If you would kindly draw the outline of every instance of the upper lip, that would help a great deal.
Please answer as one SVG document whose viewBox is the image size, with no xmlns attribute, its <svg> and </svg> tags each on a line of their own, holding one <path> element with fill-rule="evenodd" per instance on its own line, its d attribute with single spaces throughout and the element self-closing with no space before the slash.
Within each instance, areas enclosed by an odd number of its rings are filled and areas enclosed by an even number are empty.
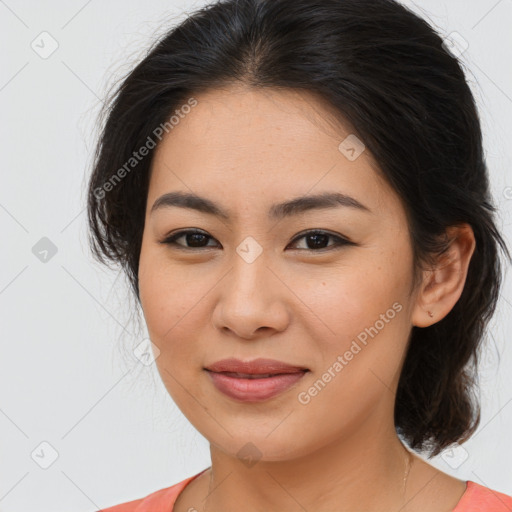
<svg viewBox="0 0 512 512">
<path fill-rule="evenodd" d="M 309 370 L 305 367 L 293 365 L 277 360 L 259 358 L 249 361 L 244 361 L 233 358 L 220 360 L 204 368 L 207 370 L 215 372 L 230 372 L 246 374 L 272 374 L 295 373 Z"/>
</svg>

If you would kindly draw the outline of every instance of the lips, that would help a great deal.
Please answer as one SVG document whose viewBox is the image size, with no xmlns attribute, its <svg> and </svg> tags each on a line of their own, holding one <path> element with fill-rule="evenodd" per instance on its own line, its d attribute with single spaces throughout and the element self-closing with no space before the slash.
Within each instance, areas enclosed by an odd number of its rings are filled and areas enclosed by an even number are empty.
<svg viewBox="0 0 512 512">
<path fill-rule="evenodd" d="M 280 361 L 267 359 L 258 359 L 246 362 L 235 359 L 225 359 L 205 367 L 214 386 L 225 395 L 233 399 L 244 402 L 261 402 L 277 396 L 287 390 L 303 378 L 302 377 L 310 370 L 300 366 L 291 365 Z"/>
<path fill-rule="evenodd" d="M 284 373 L 275 374 L 271 373 L 263 374 L 250 374 L 246 373 L 230 372 L 218 372 L 216 373 L 221 373 L 229 377 L 241 378 L 252 379 L 256 379 L 272 377 L 278 375 L 283 375 Z M 291 372 L 294 373 L 296 372 Z"/>
<path fill-rule="evenodd" d="M 243 361 L 232 358 L 218 361 L 206 367 L 205 369 L 211 371 L 219 373 L 223 372 L 244 375 L 242 376 L 263 375 L 273 376 L 272 375 L 295 373 L 309 370 L 305 367 L 293 365 L 276 360 L 259 358 L 251 361 Z"/>
</svg>

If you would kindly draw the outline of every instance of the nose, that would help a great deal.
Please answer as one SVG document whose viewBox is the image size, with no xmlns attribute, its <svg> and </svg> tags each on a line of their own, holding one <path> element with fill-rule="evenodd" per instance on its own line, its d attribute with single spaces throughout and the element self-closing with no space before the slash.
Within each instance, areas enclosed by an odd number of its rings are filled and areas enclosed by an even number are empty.
<svg viewBox="0 0 512 512">
<path fill-rule="evenodd" d="M 212 315 L 212 322 L 215 328 L 238 337 L 249 340 L 270 336 L 274 333 L 285 330 L 290 320 L 289 297 L 290 291 L 277 274 L 275 270 L 270 268 L 268 260 L 262 255 L 252 262 L 246 261 L 236 253 L 233 259 L 233 267 L 219 284 L 217 300 Z"/>
</svg>

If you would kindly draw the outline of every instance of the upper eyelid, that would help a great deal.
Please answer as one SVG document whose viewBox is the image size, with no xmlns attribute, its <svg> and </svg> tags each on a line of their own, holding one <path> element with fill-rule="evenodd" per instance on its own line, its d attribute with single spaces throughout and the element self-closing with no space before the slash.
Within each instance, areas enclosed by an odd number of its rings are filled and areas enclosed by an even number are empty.
<svg viewBox="0 0 512 512">
<path fill-rule="evenodd" d="M 220 244 L 220 242 L 206 232 L 197 228 L 184 229 L 165 236 L 161 243 L 165 243 L 171 240 L 176 246 L 184 248 L 184 249 L 197 250 L 212 248 L 212 246 L 207 246 L 200 248 L 192 248 L 176 243 L 176 240 L 188 234 L 202 234 L 208 238 L 214 240 Z M 339 243 L 353 244 L 353 242 L 345 236 L 333 233 L 327 230 L 320 228 L 312 228 L 307 230 L 300 232 L 292 239 L 290 243 L 293 243 L 311 234 L 322 234 L 338 240 Z M 319 252 L 318 250 L 313 252 Z"/>
</svg>

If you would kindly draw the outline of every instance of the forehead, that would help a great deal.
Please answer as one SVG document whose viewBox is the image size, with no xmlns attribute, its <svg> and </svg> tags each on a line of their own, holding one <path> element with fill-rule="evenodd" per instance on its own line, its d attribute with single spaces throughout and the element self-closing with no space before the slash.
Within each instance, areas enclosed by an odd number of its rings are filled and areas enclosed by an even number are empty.
<svg viewBox="0 0 512 512">
<path fill-rule="evenodd" d="M 351 132 L 323 99 L 314 93 L 289 89 L 253 88 L 242 86 L 232 86 L 227 88 L 209 90 L 193 97 L 197 103 L 187 114 L 181 115 L 179 121 L 165 136 L 157 151 L 166 146 L 177 146 L 187 138 L 187 147 L 198 147 L 221 151 L 235 150 L 241 143 L 246 151 L 252 150 L 256 147 L 265 152 L 276 151 L 282 148 L 293 148 L 297 152 L 305 150 L 319 152 L 329 148 L 339 140 Z M 308 143 L 299 147 L 297 143 Z"/>
<path fill-rule="evenodd" d="M 354 136 L 347 124 L 343 124 L 326 102 L 317 95 L 302 91 L 237 87 L 212 90 L 193 96 L 197 104 L 179 117 L 179 121 L 163 138 L 156 150 L 152 165 L 148 206 L 160 194 L 177 189 L 204 195 L 213 195 L 225 202 L 249 203 L 256 197 L 276 201 L 284 197 L 303 195 L 310 191 L 319 192 L 334 190 L 362 199 L 362 203 L 385 203 L 387 199 L 393 200 L 393 192 L 379 175 L 377 164 L 366 149 L 355 159 L 349 159 L 340 149 L 340 143 Z"/>
</svg>

